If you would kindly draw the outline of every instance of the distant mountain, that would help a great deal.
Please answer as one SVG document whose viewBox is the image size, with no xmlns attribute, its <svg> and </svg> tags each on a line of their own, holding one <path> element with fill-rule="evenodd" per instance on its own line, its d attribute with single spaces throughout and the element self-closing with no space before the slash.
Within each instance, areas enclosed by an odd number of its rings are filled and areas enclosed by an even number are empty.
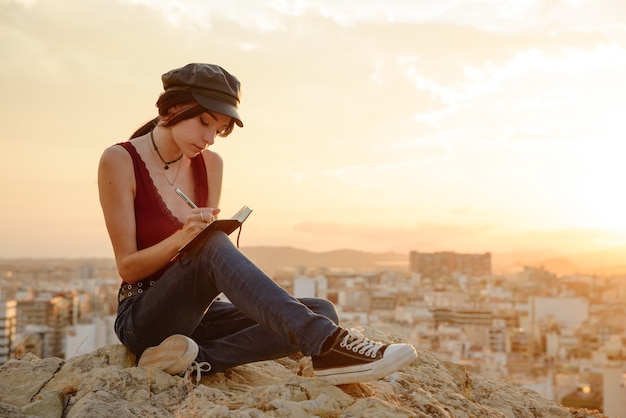
<svg viewBox="0 0 626 418">
<path fill-rule="evenodd" d="M 577 270 L 578 268 L 569 257 L 555 251 L 512 251 L 514 252 L 492 254 L 492 268 L 495 273 L 509 273 L 521 271 L 525 266 L 538 268 L 541 267 L 553 272 L 567 272 L 567 274 Z M 553 270 L 555 268 L 558 270 Z"/>
<path fill-rule="evenodd" d="M 492 257 L 495 272 L 519 271 L 525 266 L 542 267 L 559 275 L 581 274 L 590 275 L 626 275 L 626 245 L 609 249 L 569 254 L 552 251 L 522 251 L 497 254 Z"/>
<path fill-rule="evenodd" d="M 378 253 L 344 249 L 324 252 L 316 252 L 290 247 L 273 247 L 258 246 L 241 248 L 242 252 L 263 270 L 269 274 L 282 270 L 300 267 L 338 269 L 355 269 L 359 270 L 388 268 L 403 271 L 408 271 L 408 254 L 392 253 Z"/>
<path fill-rule="evenodd" d="M 605 250 L 577 254 L 571 257 L 579 265 L 590 274 L 607 275 L 611 275 L 626 274 L 626 245 Z"/>
</svg>

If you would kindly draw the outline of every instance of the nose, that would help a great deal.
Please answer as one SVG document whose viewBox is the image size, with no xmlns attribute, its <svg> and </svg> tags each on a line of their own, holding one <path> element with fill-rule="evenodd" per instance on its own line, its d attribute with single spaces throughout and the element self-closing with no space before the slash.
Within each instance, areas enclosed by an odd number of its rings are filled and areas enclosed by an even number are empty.
<svg viewBox="0 0 626 418">
<path fill-rule="evenodd" d="M 217 131 L 216 130 L 212 130 L 208 132 L 204 135 L 203 141 L 209 146 L 214 144 L 217 133 Z"/>
</svg>

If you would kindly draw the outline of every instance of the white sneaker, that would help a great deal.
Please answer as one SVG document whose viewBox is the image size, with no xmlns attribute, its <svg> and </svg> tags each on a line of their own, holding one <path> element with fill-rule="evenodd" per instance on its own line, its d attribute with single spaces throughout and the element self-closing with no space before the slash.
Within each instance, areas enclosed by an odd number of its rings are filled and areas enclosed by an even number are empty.
<svg viewBox="0 0 626 418">
<path fill-rule="evenodd" d="M 168 337 L 157 346 L 148 348 L 144 351 L 138 363 L 138 367 L 161 370 L 171 375 L 177 375 L 185 371 L 197 357 L 199 349 L 195 341 L 188 337 L 180 334 L 176 334 Z"/>
</svg>

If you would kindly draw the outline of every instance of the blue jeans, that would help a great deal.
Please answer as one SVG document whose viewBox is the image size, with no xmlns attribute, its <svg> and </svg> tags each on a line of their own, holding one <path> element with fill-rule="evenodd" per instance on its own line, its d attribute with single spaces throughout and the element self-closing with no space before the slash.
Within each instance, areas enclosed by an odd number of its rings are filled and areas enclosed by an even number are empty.
<svg viewBox="0 0 626 418">
<path fill-rule="evenodd" d="M 195 340 L 199 346 L 198 362 L 205 361 L 211 364 L 211 374 L 242 364 L 281 357 L 301 351 L 305 355 L 318 355 L 327 337 L 337 330 L 338 316 L 333 304 L 320 298 L 296 299 L 279 286 L 241 253 L 223 232 L 217 231 L 210 234 L 201 246 L 193 253 L 185 254 L 160 277 L 147 291 L 120 302 L 114 330 L 122 343 L 138 357 L 146 348 L 157 345 L 170 335 L 183 334 Z M 232 303 L 214 300 L 222 292 Z"/>
</svg>

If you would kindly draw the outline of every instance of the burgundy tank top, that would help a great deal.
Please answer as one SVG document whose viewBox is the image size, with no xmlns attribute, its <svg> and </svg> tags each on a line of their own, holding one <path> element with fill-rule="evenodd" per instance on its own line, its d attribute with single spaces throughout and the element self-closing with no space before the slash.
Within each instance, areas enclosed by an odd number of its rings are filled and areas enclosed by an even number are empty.
<svg viewBox="0 0 626 418">
<path fill-rule="evenodd" d="M 137 249 L 141 250 L 157 244 L 183 227 L 182 223 L 174 216 L 166 205 L 153 182 L 145 164 L 130 141 L 117 144 L 124 148 L 130 155 L 133 162 L 136 185 L 136 192 L 134 201 Z M 208 202 L 208 181 L 204 159 L 200 153 L 191 160 L 192 173 L 194 184 L 194 200 L 200 206 L 205 206 Z M 144 279 L 158 280 L 161 275 L 173 262 L 172 261 L 157 273 L 145 277 Z"/>
</svg>

